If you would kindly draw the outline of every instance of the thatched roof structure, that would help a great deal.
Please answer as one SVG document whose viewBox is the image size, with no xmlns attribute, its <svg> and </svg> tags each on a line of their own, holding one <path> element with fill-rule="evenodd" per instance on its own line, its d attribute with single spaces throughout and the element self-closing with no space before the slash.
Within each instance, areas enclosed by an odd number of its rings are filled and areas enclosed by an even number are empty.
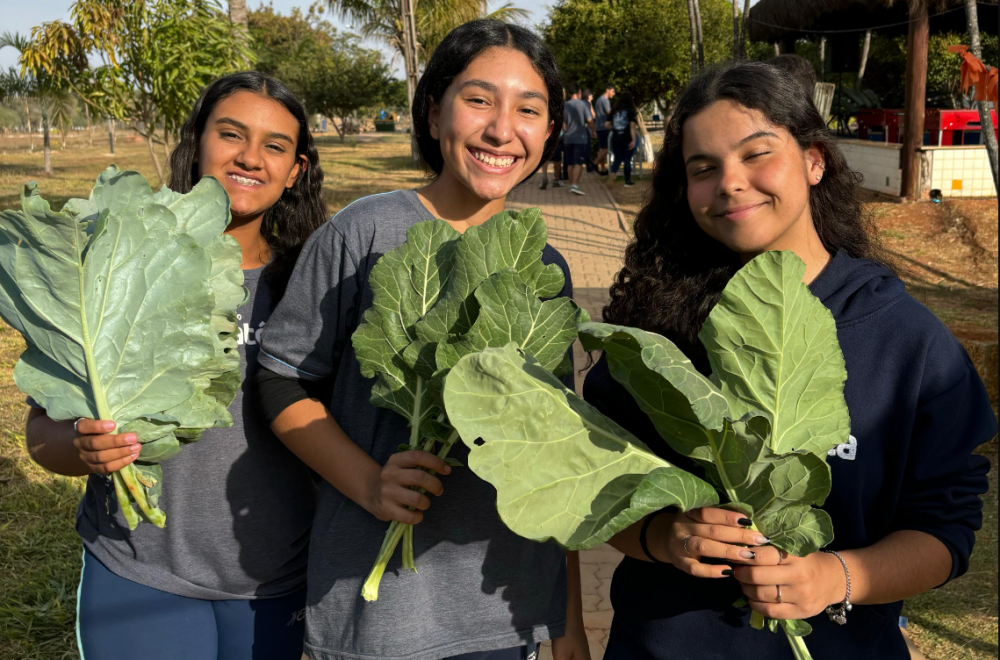
<svg viewBox="0 0 1000 660">
<path fill-rule="evenodd" d="M 908 0 L 762 0 L 749 11 L 748 24 L 750 40 L 774 42 L 807 37 L 823 33 L 831 36 L 840 30 L 863 30 L 868 27 L 889 26 L 878 30 L 879 34 L 907 34 Z M 966 23 L 963 0 L 927 0 L 930 4 L 931 20 L 931 32 L 964 32 Z M 979 4 L 979 22 L 982 30 L 998 24 L 997 0 L 981 0 Z"/>
</svg>

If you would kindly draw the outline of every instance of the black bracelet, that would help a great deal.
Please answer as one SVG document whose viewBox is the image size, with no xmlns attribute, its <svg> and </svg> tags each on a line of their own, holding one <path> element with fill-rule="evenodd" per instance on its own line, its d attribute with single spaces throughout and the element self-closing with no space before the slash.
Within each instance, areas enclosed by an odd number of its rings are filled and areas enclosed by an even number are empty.
<svg viewBox="0 0 1000 660">
<path fill-rule="evenodd" d="M 670 509 L 662 509 L 648 515 L 643 522 L 640 532 L 639 541 L 643 552 L 650 561 L 657 564 L 667 563 L 660 560 L 653 556 L 649 550 L 647 544 L 647 531 L 649 526 L 653 519 L 659 515 L 668 511 Z"/>
</svg>

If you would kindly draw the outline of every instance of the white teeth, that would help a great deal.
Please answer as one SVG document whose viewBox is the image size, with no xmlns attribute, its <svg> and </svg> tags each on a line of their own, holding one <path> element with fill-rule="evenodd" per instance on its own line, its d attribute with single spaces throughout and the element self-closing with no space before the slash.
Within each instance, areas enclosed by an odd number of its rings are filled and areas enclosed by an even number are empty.
<svg viewBox="0 0 1000 660">
<path fill-rule="evenodd" d="M 512 157 L 499 157 L 491 156 L 483 152 L 473 152 L 475 158 L 485 164 L 496 167 L 508 167 L 516 160 Z"/>
<path fill-rule="evenodd" d="M 230 174 L 229 177 L 236 182 L 242 185 L 253 186 L 262 185 L 262 182 L 237 175 L 233 174 Z"/>
</svg>

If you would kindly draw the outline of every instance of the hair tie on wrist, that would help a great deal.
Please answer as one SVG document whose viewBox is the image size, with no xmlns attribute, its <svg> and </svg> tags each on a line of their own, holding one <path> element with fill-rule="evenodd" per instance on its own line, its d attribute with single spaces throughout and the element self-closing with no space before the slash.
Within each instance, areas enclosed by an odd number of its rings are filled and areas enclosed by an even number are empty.
<svg viewBox="0 0 1000 660">
<path fill-rule="evenodd" d="M 644 521 L 640 531 L 639 540 L 643 552 L 650 561 L 657 564 L 662 564 L 666 563 L 654 557 L 648 548 L 647 543 L 647 531 L 650 524 L 655 517 L 667 511 L 667 509 L 662 509 L 648 515 Z"/>
</svg>

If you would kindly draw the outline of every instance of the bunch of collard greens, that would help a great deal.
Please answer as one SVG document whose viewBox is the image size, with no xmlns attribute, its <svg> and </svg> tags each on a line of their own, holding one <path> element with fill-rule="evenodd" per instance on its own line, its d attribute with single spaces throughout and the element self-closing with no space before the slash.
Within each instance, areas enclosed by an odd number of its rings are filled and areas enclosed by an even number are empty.
<svg viewBox="0 0 1000 660">
<path fill-rule="evenodd" d="M 56 213 L 31 182 L 24 187 L 20 209 L 0 213 L 0 316 L 23 335 L 27 346 L 14 370 L 15 384 L 57 420 L 88 418 L 116 421 L 118 433 L 134 432 L 142 444 L 139 459 L 113 475 L 117 501 L 129 526 L 134 529 L 140 517 L 162 528 L 166 515 L 158 507 L 162 476 L 159 463 L 177 454 L 185 444 L 199 439 L 204 429 L 232 425 L 228 408 L 241 382 L 240 361 L 237 349 L 236 308 L 245 302 L 240 248 L 234 239 L 222 234 L 230 219 L 228 198 L 219 181 L 205 177 L 186 195 L 164 188 L 154 194 L 141 174 L 111 167 L 100 174 L 88 200 L 71 199 Z"/>
<path fill-rule="evenodd" d="M 726 506 L 743 511 L 774 546 L 799 557 L 814 552 L 834 539 L 831 518 L 819 508 L 831 490 L 831 473 L 825 459 L 828 451 L 849 439 L 849 417 L 843 394 L 846 372 L 833 317 L 802 281 L 805 265 L 791 252 L 769 252 L 756 257 L 733 277 L 700 333 L 714 373 L 710 379 L 701 375 L 675 345 L 659 335 L 632 328 L 596 323 L 583 323 L 578 330 L 585 349 L 605 351 L 611 375 L 628 390 L 671 448 L 703 465 L 708 483 L 669 464 L 546 372 L 528 351 L 512 345 L 465 355 L 451 371 L 443 396 L 448 417 L 470 448 L 469 468 L 497 488 L 499 515 L 514 532 L 537 541 L 552 538 L 571 550 L 593 547 L 652 512 L 671 505 L 686 510 L 718 503 L 721 492 Z M 810 657 L 801 638 L 811 630 L 804 621 L 781 621 L 798 658 Z M 765 620 L 754 615 L 753 624 L 762 628 Z"/>
<path fill-rule="evenodd" d="M 590 319 L 570 298 L 557 297 L 564 285 L 564 274 L 556 264 L 544 265 L 540 258 L 548 236 L 540 211 L 534 208 L 516 212 L 505 211 L 461 234 L 443 220 L 420 222 L 408 229 L 406 242 L 383 255 L 372 269 L 370 280 L 374 300 L 351 339 L 364 376 L 376 378 L 371 399 L 373 405 L 393 410 L 408 420 L 410 440 L 399 449 L 419 448 L 445 458 L 459 436 L 445 414 L 441 396 L 446 375 L 462 357 L 487 348 L 512 344 L 535 356 L 539 369 L 557 376 L 570 374 L 572 365 L 568 350 L 577 335 L 577 325 Z M 368 601 L 377 599 L 380 580 L 397 545 L 403 541 L 403 566 L 415 571 L 412 542 L 413 525 L 392 522 L 361 595 Z"/>
</svg>

